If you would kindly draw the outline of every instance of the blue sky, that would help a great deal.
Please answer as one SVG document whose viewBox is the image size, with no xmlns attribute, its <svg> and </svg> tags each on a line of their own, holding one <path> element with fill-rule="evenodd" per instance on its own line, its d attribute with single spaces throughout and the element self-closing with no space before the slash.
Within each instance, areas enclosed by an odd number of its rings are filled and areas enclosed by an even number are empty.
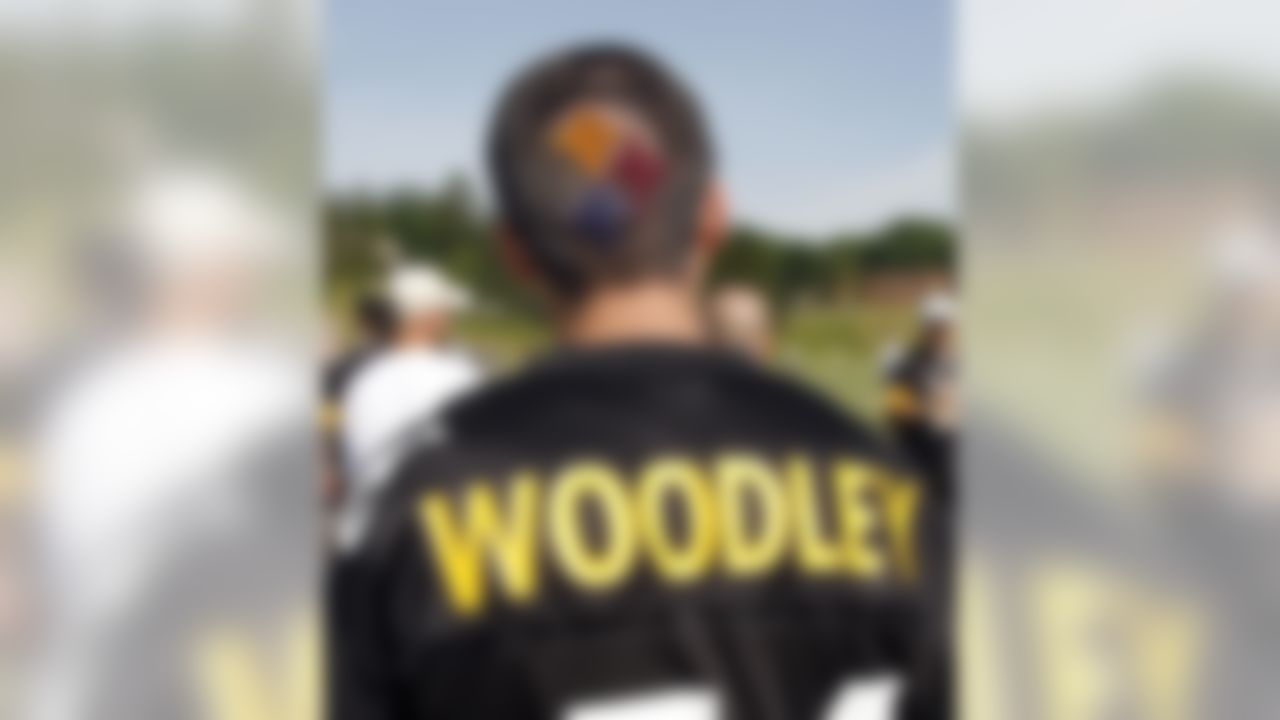
<svg viewBox="0 0 1280 720">
<path fill-rule="evenodd" d="M 328 20 L 327 149 L 326 182 L 332 188 L 432 185 L 457 172 L 482 184 L 482 140 L 490 109 L 505 80 L 529 59 L 570 42 L 603 38 L 629 41 L 655 52 L 682 74 L 702 99 L 716 139 L 721 174 L 737 217 L 788 230 L 815 233 L 874 225 L 907 210 L 949 213 L 952 136 L 950 19 L 946 0 L 862 0 L 786 2 L 759 0 L 450 0 L 330 0 Z"/>
</svg>

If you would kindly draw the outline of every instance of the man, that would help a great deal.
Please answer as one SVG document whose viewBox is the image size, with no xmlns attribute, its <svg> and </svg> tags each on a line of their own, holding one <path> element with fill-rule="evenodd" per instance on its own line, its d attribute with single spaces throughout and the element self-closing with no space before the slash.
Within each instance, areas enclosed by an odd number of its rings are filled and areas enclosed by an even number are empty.
<svg viewBox="0 0 1280 720">
<path fill-rule="evenodd" d="M 469 298 L 436 269 L 424 264 L 408 264 L 392 271 L 386 290 L 395 320 L 395 334 L 390 346 L 363 365 L 342 399 L 343 441 L 348 479 L 338 530 L 340 543 L 351 543 L 360 535 L 390 471 L 412 445 L 415 429 L 480 380 L 480 371 L 472 361 L 448 346 L 453 315 L 468 306 Z"/>
<path fill-rule="evenodd" d="M 324 370 L 321 430 L 324 443 L 326 476 L 325 497 L 331 504 L 339 501 L 347 483 L 347 469 L 344 464 L 341 438 L 343 421 L 341 407 L 342 400 L 352 380 L 357 377 L 366 364 L 380 354 L 390 341 L 395 327 L 390 306 L 386 299 L 379 294 L 370 294 L 361 298 L 356 308 L 357 338 L 353 346 L 343 351 L 329 361 Z"/>
<path fill-rule="evenodd" d="M 926 297 L 920 304 L 917 336 L 905 353 L 887 364 L 885 411 L 888 425 L 900 449 L 934 485 L 937 492 L 949 497 L 955 477 L 955 447 L 959 412 L 955 346 L 954 300 L 945 293 L 935 293 Z"/>
<path fill-rule="evenodd" d="M 773 359 L 775 344 L 774 320 L 767 297 L 758 289 L 745 284 L 734 284 L 723 287 L 714 294 L 709 305 L 710 317 L 715 337 L 719 345 L 746 358 L 765 364 Z"/>
<path fill-rule="evenodd" d="M 868 433 L 821 400 L 736 358 L 710 350 L 699 297 L 703 276 L 725 228 L 724 206 L 712 179 L 710 146 L 691 96 L 664 69 L 636 51 L 607 46 L 582 48 L 546 59 L 516 80 L 499 104 L 490 149 L 506 252 L 518 274 L 547 299 L 563 349 L 523 373 L 455 406 L 402 468 L 367 535 L 338 571 L 332 619 L 334 718 L 553 718 L 671 710 L 673 692 L 702 710 L 740 718 L 816 718 L 848 679 L 882 671 L 908 674 L 906 712 L 911 718 L 942 715 L 944 670 L 927 604 L 933 560 L 924 549 L 932 510 L 915 481 L 900 473 Z"/>
<path fill-rule="evenodd" d="M 203 716 L 205 707 L 227 708 L 243 698 L 200 659 L 218 654 L 228 638 L 255 662 L 286 633 L 281 628 L 309 615 L 315 581 L 313 493 L 315 446 L 306 430 L 313 393 L 303 353 L 260 341 L 250 329 L 262 310 L 263 282 L 288 275 L 285 237 L 271 207 L 243 176 L 202 165 L 166 168 L 139 182 L 122 210 L 116 258 L 132 282 L 116 291 L 134 299 L 124 316 L 103 319 L 116 331 L 76 362 L 43 409 L 36 439 L 35 535 L 39 543 L 42 631 L 29 718 L 127 717 L 142 720 Z M 277 668 L 263 660 L 264 673 Z"/>
<path fill-rule="evenodd" d="M 358 334 L 353 345 L 336 356 L 325 369 L 324 382 L 325 400 L 338 403 L 352 380 L 358 375 L 361 368 L 383 350 L 392 339 L 395 328 L 394 317 L 388 300 L 380 294 L 369 294 L 360 298 L 357 304 L 355 315 L 356 330 Z"/>
</svg>

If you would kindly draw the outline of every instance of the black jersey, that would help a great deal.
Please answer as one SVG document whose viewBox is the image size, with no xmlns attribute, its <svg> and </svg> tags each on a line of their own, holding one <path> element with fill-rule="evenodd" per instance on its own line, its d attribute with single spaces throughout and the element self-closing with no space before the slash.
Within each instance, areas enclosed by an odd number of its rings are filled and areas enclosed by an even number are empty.
<svg viewBox="0 0 1280 720">
<path fill-rule="evenodd" d="M 939 427 L 930 417 L 930 406 L 934 401 L 938 385 L 954 382 L 955 367 L 937 354 L 922 346 L 916 346 L 889 369 L 886 379 L 885 419 L 894 441 L 900 451 L 934 487 L 935 492 L 950 499 L 956 480 L 956 433 L 950 428 Z"/>
<path fill-rule="evenodd" d="M 347 390 L 358 375 L 379 352 L 381 348 L 376 344 L 364 344 L 341 354 L 323 368 L 321 380 L 321 398 L 320 431 L 328 470 L 334 473 L 335 486 L 326 489 L 331 501 L 336 501 L 345 489 L 347 467 L 342 446 L 341 435 L 344 422 L 342 406 Z"/>
<path fill-rule="evenodd" d="M 367 537 L 334 568 L 331 604 L 331 717 L 347 719 L 410 718 L 555 718 L 579 702 L 671 686 L 709 687 L 731 718 L 818 718 L 841 683 L 860 675 L 896 671 L 908 680 L 903 716 L 946 716 L 945 591 L 938 580 L 938 507 L 864 429 L 804 390 L 732 358 L 695 350 L 648 346 L 562 353 L 457 405 L 401 468 Z"/>
</svg>

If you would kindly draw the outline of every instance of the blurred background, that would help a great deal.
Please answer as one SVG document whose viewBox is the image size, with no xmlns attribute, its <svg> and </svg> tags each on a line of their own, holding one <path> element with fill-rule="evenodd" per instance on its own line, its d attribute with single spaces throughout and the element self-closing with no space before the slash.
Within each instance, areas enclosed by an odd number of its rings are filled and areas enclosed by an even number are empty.
<svg viewBox="0 0 1280 720">
<path fill-rule="evenodd" d="M 1273 675 L 1280 654 L 1275 547 L 1280 479 L 1277 412 L 1280 218 L 1280 55 L 1268 29 L 1279 20 L 1273 3 L 968 0 L 960 5 L 957 64 L 965 245 L 965 444 L 961 462 L 963 565 L 960 644 L 965 716 L 989 718 L 1272 718 L 1280 706 Z"/>
<path fill-rule="evenodd" d="M 0 392 L 0 717 L 276 717 L 316 713 L 318 642 L 312 624 L 319 562 L 312 370 L 316 332 L 314 215 L 317 167 L 317 8 L 303 2 L 105 0 L 82 3 L 7 0 L 0 4 Z"/>
</svg>

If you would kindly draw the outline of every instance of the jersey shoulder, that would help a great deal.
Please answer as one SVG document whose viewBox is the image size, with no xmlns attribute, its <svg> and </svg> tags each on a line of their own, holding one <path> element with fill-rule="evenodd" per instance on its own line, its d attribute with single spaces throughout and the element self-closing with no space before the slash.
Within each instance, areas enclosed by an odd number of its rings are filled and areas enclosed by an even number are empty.
<svg viewBox="0 0 1280 720">
<path fill-rule="evenodd" d="M 443 419 L 453 444 L 492 443 L 523 437 L 563 422 L 584 422 L 633 433 L 645 423 L 673 429 L 688 425 L 724 427 L 727 434 L 768 430 L 798 438 L 853 440 L 860 443 L 877 442 L 868 424 L 807 385 L 784 374 L 725 353 L 710 351 L 663 351 L 643 350 L 555 358 L 492 384 L 453 406 Z"/>
<path fill-rule="evenodd" d="M 544 361 L 472 392 L 420 427 L 386 494 L 387 515 L 424 487 L 466 481 L 482 475 L 503 475 L 513 467 L 544 465 L 573 454 L 640 457 L 672 448 L 745 448 L 765 453 L 809 449 L 852 454 L 896 469 L 904 466 L 871 426 L 804 384 L 775 372 L 721 353 L 632 351 L 621 353 L 563 356 Z"/>
</svg>

